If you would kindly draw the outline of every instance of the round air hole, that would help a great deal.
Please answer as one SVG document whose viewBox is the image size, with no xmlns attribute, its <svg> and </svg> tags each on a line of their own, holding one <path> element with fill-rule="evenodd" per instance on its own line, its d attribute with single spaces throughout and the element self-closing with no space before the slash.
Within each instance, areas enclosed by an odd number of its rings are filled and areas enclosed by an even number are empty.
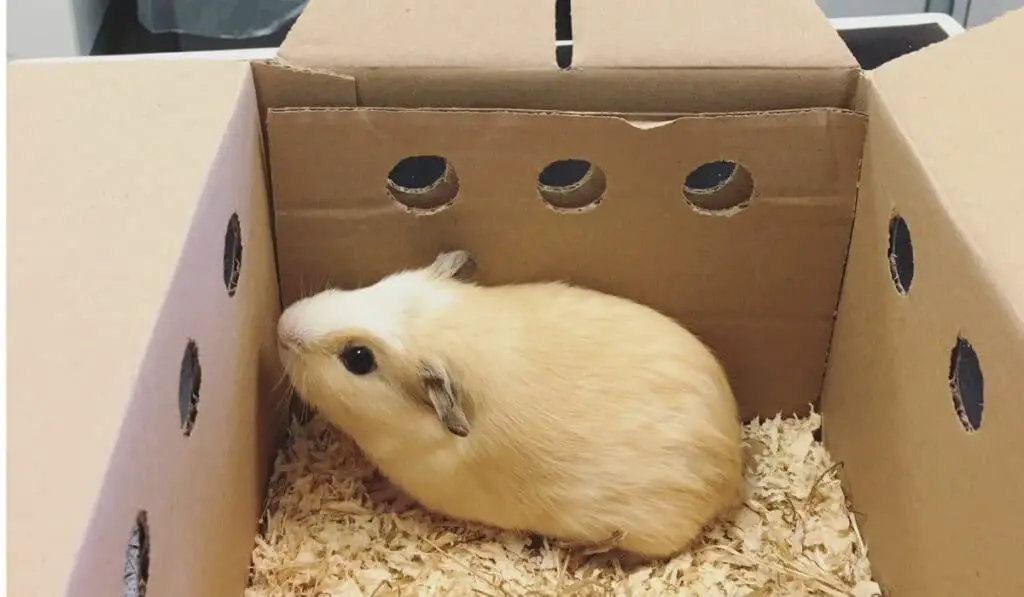
<svg viewBox="0 0 1024 597">
<path fill-rule="evenodd" d="M 430 155 L 423 155 L 404 158 L 397 163 L 389 173 L 386 188 L 393 199 L 413 212 L 422 213 L 433 213 L 447 207 L 456 197 L 459 191 L 459 181 L 455 171 L 444 157 Z"/>
<path fill-rule="evenodd" d="M 180 422 L 183 434 L 187 437 L 191 435 L 197 418 L 199 397 L 202 376 L 198 348 L 194 340 L 189 339 L 182 359 L 179 383 L 179 400 Z"/>
<path fill-rule="evenodd" d="M 147 517 L 147 513 L 143 510 L 138 512 L 136 519 L 132 527 L 127 546 L 126 553 L 123 580 L 123 597 L 145 597 L 149 578 L 150 550 L 150 541 Z"/>
<path fill-rule="evenodd" d="M 225 236 L 223 258 L 223 270 L 224 282 L 229 296 L 234 296 L 237 290 L 240 276 L 242 260 L 242 237 L 240 220 L 237 213 L 233 213 L 229 219 Z"/>
<path fill-rule="evenodd" d="M 894 215 L 889 222 L 889 236 L 887 252 L 890 274 L 896 289 L 900 294 L 905 295 L 909 292 L 913 280 L 915 269 L 913 247 L 909 228 L 907 223 L 900 215 Z"/>
<path fill-rule="evenodd" d="M 735 162 L 722 160 L 703 164 L 689 173 L 685 179 L 683 193 L 687 202 L 698 211 L 714 214 L 730 214 L 744 208 L 750 201 L 754 192 L 754 183 L 752 175 L 744 166 Z"/>
<path fill-rule="evenodd" d="M 606 177 L 602 170 L 588 161 L 579 159 L 566 159 L 550 163 L 543 169 L 538 177 L 538 190 L 541 197 L 547 204 L 559 211 L 581 211 L 598 203 L 603 197 L 606 187 Z"/>
<path fill-rule="evenodd" d="M 984 404 L 984 381 L 978 355 L 969 342 L 959 335 L 951 354 L 949 377 L 949 382 L 955 409 L 959 419 L 965 430 L 969 432 L 977 431 L 981 427 Z"/>
</svg>

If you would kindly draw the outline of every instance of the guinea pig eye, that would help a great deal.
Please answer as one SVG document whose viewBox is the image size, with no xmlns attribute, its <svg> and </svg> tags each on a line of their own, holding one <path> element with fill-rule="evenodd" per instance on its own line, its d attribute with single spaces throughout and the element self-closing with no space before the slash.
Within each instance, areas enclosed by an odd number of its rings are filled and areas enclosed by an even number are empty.
<svg viewBox="0 0 1024 597">
<path fill-rule="evenodd" d="M 376 364 L 373 352 L 365 346 L 356 345 L 344 348 L 339 355 L 341 361 L 347 370 L 356 375 L 365 375 L 376 369 Z"/>
</svg>

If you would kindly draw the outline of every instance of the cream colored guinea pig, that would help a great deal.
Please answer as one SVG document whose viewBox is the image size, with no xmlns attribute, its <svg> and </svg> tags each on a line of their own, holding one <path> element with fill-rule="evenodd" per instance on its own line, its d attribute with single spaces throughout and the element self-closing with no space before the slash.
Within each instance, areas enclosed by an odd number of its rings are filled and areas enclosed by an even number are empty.
<svg viewBox="0 0 1024 597">
<path fill-rule="evenodd" d="M 651 558 L 667 557 L 687 549 L 705 525 L 738 503 L 743 482 L 741 425 L 730 385 L 717 359 L 694 335 L 661 313 L 631 301 L 558 282 L 486 287 L 464 280 L 475 266 L 467 251 L 443 253 L 426 268 L 395 273 L 370 286 L 352 291 L 327 290 L 296 302 L 283 312 L 277 328 L 282 360 L 299 395 L 352 438 L 391 482 L 428 509 L 453 517 L 583 545 L 602 545 L 613 539 L 620 550 Z"/>
</svg>

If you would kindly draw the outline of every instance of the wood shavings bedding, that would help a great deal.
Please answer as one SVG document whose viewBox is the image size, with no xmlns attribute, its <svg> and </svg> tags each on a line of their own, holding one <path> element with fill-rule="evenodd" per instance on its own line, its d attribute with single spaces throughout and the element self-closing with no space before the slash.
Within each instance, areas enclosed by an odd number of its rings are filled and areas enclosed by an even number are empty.
<svg viewBox="0 0 1024 597">
<path fill-rule="evenodd" d="M 820 425 L 820 415 L 813 413 L 807 418 L 778 418 L 746 424 L 745 439 L 748 447 L 747 500 L 731 517 L 710 528 L 695 548 L 673 559 L 624 571 L 615 564 L 589 562 L 569 567 L 568 552 L 541 539 L 447 519 L 414 507 L 398 514 L 369 494 L 377 474 L 352 442 L 317 416 L 307 424 L 292 423 L 287 443 L 276 460 L 269 492 L 265 534 L 256 540 L 251 583 L 245 597 L 448 595 L 518 596 L 523 595 L 676 595 L 716 597 L 817 596 L 877 597 L 882 591 L 872 580 L 865 549 L 829 455 L 813 435 Z"/>
</svg>

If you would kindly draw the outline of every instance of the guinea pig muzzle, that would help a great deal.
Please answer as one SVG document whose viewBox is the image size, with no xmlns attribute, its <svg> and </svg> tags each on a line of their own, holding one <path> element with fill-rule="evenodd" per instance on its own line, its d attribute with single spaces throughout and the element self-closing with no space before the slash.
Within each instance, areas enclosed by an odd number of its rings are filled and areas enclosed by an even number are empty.
<svg viewBox="0 0 1024 597">
<path fill-rule="evenodd" d="M 277 335 L 277 346 L 282 355 L 288 354 L 293 356 L 301 350 L 303 342 L 297 335 L 287 328 L 279 328 Z"/>
</svg>

